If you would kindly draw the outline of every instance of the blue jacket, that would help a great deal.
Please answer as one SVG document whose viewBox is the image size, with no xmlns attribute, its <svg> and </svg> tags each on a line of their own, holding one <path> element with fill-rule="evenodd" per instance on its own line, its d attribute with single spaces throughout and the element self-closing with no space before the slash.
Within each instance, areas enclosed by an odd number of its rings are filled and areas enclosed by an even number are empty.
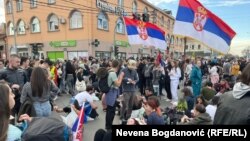
<svg viewBox="0 0 250 141">
<path fill-rule="evenodd" d="M 196 98 L 199 94 L 200 95 L 201 88 L 202 82 L 202 76 L 201 69 L 199 68 L 195 65 L 194 65 L 191 72 L 190 79 L 192 82 L 192 86 L 194 95 Z"/>
</svg>

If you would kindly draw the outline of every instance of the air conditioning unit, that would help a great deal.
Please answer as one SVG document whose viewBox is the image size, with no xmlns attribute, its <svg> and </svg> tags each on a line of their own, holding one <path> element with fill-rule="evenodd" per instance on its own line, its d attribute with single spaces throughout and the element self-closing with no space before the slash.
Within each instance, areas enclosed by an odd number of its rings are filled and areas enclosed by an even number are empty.
<svg viewBox="0 0 250 141">
<path fill-rule="evenodd" d="M 66 19 L 62 18 L 60 20 L 61 25 L 62 24 L 66 24 Z"/>
<path fill-rule="evenodd" d="M 29 25 L 25 25 L 25 29 L 28 30 L 29 29 Z"/>
</svg>

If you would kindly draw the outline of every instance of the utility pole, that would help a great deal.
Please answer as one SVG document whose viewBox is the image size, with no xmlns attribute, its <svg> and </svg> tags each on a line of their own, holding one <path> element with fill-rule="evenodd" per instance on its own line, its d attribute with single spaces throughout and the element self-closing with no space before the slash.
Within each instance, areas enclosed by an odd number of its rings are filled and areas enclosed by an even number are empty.
<svg viewBox="0 0 250 141">
<path fill-rule="evenodd" d="M 184 55 L 186 58 L 186 54 L 187 42 L 187 37 L 184 37 Z"/>
<path fill-rule="evenodd" d="M 11 13 L 13 26 L 14 30 L 13 28 L 14 34 L 14 46 L 10 53 L 11 54 L 17 54 L 17 44 L 16 39 L 17 35 L 16 31 L 17 33 L 16 23 L 15 25 L 14 11 L 13 4 L 13 0 L 11 0 L 11 11 L 12 15 Z"/>
</svg>

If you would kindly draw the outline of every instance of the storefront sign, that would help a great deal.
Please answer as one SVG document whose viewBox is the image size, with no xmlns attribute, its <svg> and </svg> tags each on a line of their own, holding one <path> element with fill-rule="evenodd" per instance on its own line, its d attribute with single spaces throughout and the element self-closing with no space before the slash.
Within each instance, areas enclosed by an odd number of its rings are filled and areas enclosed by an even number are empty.
<svg viewBox="0 0 250 141">
<path fill-rule="evenodd" d="M 115 43 L 116 46 L 125 47 L 130 47 L 130 44 L 126 41 L 122 41 L 116 40 Z"/>
<path fill-rule="evenodd" d="M 75 47 L 77 42 L 75 41 L 77 40 L 70 40 L 66 41 L 52 41 L 49 43 L 51 47 Z"/>
<path fill-rule="evenodd" d="M 96 4 L 97 8 L 98 8 L 104 11 L 114 13 L 117 15 L 121 15 L 126 16 L 127 15 L 124 10 L 123 8 L 118 6 L 119 7 L 113 7 L 107 2 L 100 0 L 96 0 Z"/>
</svg>

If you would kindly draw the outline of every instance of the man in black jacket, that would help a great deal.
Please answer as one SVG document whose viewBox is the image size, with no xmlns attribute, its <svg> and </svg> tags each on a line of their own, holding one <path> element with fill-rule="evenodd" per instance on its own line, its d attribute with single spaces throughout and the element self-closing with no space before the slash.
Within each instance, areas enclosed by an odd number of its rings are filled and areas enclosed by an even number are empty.
<svg viewBox="0 0 250 141">
<path fill-rule="evenodd" d="M 13 109 L 13 114 L 18 114 L 21 103 L 20 105 L 20 99 L 21 91 L 23 86 L 27 81 L 27 77 L 24 71 L 20 69 L 19 70 L 20 63 L 20 59 L 18 55 L 13 54 L 13 55 L 10 56 L 9 62 L 9 66 L 5 69 L 0 72 L 0 80 L 4 80 L 8 82 L 15 95 L 15 103 L 16 103 L 14 108 Z"/>
</svg>

